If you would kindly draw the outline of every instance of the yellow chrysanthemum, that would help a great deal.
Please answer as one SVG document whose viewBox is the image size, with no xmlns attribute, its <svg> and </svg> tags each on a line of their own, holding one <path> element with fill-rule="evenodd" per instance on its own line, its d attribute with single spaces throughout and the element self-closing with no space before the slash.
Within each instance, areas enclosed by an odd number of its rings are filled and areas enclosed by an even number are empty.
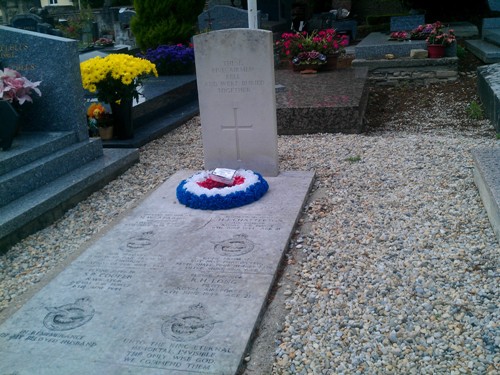
<svg viewBox="0 0 500 375">
<path fill-rule="evenodd" d="M 142 78 L 148 75 L 158 76 L 155 64 L 145 59 L 136 57 L 126 54 L 111 54 L 103 58 L 98 56 L 83 62 L 80 64 L 83 87 L 91 92 L 97 92 L 102 99 L 109 102 L 119 100 L 123 97 L 136 97 L 138 93 L 137 89 L 140 84 Z"/>
</svg>

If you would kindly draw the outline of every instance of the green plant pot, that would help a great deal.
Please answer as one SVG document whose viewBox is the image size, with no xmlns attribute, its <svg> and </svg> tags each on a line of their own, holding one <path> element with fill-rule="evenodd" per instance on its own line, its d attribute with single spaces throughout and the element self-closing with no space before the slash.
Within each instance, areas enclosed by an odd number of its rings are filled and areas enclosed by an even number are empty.
<svg viewBox="0 0 500 375">
<path fill-rule="evenodd" d="M 0 127 L 0 147 L 5 151 L 10 149 L 14 138 L 18 130 L 19 115 L 14 108 L 11 103 L 6 101 L 0 100 L 0 118 L 2 119 Z"/>
<path fill-rule="evenodd" d="M 114 132 L 115 136 L 119 139 L 128 139 L 133 138 L 134 134 L 132 111 L 133 99 L 131 98 L 129 99 L 122 99 L 120 104 L 115 103 L 110 103 L 110 105 L 114 121 Z"/>
</svg>

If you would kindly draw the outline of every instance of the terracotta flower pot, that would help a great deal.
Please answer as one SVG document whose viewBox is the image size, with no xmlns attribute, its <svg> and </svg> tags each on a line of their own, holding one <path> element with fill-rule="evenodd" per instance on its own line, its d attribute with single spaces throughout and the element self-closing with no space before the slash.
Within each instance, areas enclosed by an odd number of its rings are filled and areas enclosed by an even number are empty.
<svg viewBox="0 0 500 375">
<path fill-rule="evenodd" d="M 109 140 L 113 138 L 113 126 L 109 126 L 107 127 L 99 127 L 98 130 L 99 130 L 99 134 L 102 140 Z"/>
<path fill-rule="evenodd" d="M 428 57 L 431 58 L 441 58 L 445 56 L 445 46 L 443 45 L 434 45 L 430 44 L 427 46 L 428 52 Z"/>
</svg>

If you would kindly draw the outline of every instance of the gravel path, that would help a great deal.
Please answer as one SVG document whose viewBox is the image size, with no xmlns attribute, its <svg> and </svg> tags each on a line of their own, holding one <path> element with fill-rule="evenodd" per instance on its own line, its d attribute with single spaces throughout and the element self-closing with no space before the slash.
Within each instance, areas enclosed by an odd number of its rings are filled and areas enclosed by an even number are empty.
<svg viewBox="0 0 500 375">
<path fill-rule="evenodd" d="M 383 130 L 362 135 L 325 134 L 279 137 L 280 169 L 315 170 L 316 176 L 313 193 L 306 206 L 288 256 L 289 266 L 277 292 L 285 295 L 286 314 L 275 335 L 274 363 L 269 364 L 273 374 L 500 374 L 500 294 L 499 247 L 473 181 L 471 148 L 499 146 L 488 121 L 477 121 L 470 126 L 458 129 L 444 125 L 450 113 L 428 117 L 426 126 L 398 131 Z M 0 258 L 0 311 L 17 303 L 23 292 L 40 282 L 43 276 L 77 252 L 91 238 L 179 169 L 203 169 L 200 121 L 195 118 L 182 127 L 141 149 L 141 162 L 68 212 L 62 219 L 20 242 Z M 434 120 L 441 125 L 433 129 Z"/>
</svg>

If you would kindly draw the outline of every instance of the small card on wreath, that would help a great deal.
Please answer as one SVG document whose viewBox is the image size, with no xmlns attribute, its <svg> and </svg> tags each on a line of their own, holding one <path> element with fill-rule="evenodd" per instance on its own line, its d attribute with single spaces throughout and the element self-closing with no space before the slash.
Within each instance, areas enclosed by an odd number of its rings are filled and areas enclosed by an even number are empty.
<svg viewBox="0 0 500 375">
<path fill-rule="evenodd" d="M 233 184 L 236 173 L 236 170 L 224 168 L 215 168 L 214 170 L 210 172 L 209 177 L 210 179 L 224 184 L 229 185 Z"/>
</svg>

